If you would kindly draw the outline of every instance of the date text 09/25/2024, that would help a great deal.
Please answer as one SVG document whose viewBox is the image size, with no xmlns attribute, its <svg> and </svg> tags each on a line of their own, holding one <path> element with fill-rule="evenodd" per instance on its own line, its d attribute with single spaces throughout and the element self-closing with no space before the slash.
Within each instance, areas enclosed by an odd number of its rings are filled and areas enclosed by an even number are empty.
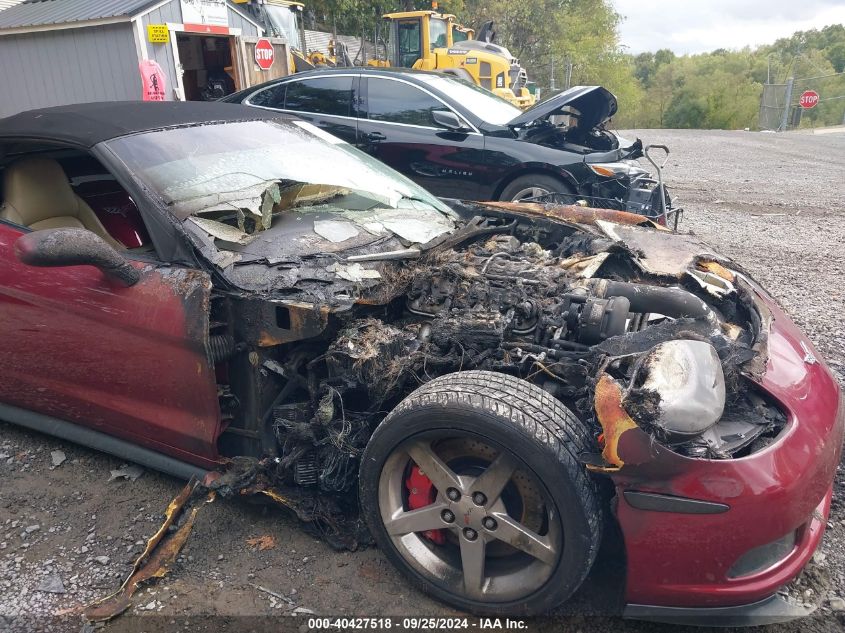
<svg viewBox="0 0 845 633">
<path fill-rule="evenodd" d="M 378 617 L 368 618 L 362 617 L 348 618 L 309 618 L 307 625 L 309 630 L 347 630 L 351 629 L 370 630 L 390 630 L 394 629 L 400 631 L 433 630 L 527 630 L 528 626 L 526 621 L 521 619 L 480 617 L 481 618 L 451 617 L 405 617 L 401 618 L 385 617 Z"/>
</svg>

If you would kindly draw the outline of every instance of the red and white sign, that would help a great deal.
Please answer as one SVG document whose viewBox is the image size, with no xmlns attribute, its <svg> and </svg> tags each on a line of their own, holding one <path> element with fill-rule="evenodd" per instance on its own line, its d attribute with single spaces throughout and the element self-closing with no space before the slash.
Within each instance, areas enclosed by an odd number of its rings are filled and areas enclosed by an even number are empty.
<svg viewBox="0 0 845 633">
<path fill-rule="evenodd" d="M 274 63 L 275 53 L 274 48 L 270 41 L 265 38 L 260 38 L 255 45 L 255 62 L 262 70 L 266 71 L 270 69 Z"/>
<path fill-rule="evenodd" d="M 799 103 L 800 106 L 805 109 L 810 109 L 816 106 L 820 99 L 819 95 L 816 91 L 808 90 L 803 92 L 800 98 Z"/>
<path fill-rule="evenodd" d="M 183 26 L 185 32 L 192 33 L 200 33 L 220 35 L 229 35 L 231 32 L 228 26 L 218 26 L 202 24 L 185 23 Z"/>
<path fill-rule="evenodd" d="M 182 22 L 190 24 L 223 27 L 228 26 L 228 8 L 225 0 L 181 0 Z"/>
<path fill-rule="evenodd" d="M 164 71 L 158 63 L 152 60 L 142 60 L 139 64 L 139 68 L 142 80 L 142 101 L 166 101 L 166 84 Z"/>
</svg>

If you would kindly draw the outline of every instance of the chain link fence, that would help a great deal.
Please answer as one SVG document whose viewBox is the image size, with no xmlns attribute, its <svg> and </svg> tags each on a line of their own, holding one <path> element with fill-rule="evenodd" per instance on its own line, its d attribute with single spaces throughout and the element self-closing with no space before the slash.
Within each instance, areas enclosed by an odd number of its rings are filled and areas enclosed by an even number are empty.
<svg viewBox="0 0 845 633">
<path fill-rule="evenodd" d="M 779 130 L 782 124 L 784 112 L 786 105 L 786 84 L 767 84 L 763 86 L 759 116 L 759 124 L 761 129 L 766 130 Z"/>
<path fill-rule="evenodd" d="M 837 125 L 845 125 L 845 73 L 840 72 L 826 75 L 794 79 L 790 78 L 786 84 L 767 84 L 763 86 L 759 115 L 760 129 L 782 131 L 790 129 L 821 127 Z M 807 90 L 812 90 L 820 95 L 816 107 L 805 109 L 799 105 L 800 96 Z"/>
</svg>

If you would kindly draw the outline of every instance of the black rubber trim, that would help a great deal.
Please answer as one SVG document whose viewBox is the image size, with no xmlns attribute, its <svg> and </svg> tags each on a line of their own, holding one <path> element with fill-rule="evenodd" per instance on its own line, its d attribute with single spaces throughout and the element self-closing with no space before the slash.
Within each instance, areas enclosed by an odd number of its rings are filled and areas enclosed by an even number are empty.
<svg viewBox="0 0 845 633">
<path fill-rule="evenodd" d="M 201 480 L 209 472 L 201 468 L 109 435 L 59 419 L 0 403 L 0 420 L 41 432 L 128 460 L 152 469 L 186 480 L 196 477 Z"/>
<path fill-rule="evenodd" d="M 689 514 L 718 514 L 726 512 L 730 509 L 729 505 L 720 503 L 656 493 L 625 490 L 623 494 L 628 504 L 637 509 L 650 511 Z"/>
<path fill-rule="evenodd" d="M 788 602 L 777 593 L 770 597 L 751 604 L 727 607 L 701 607 L 697 608 L 667 607 L 633 604 L 626 605 L 623 614 L 624 618 L 679 625 L 722 627 L 756 626 L 783 623 L 807 616 L 815 612 L 815 607 L 810 608 Z"/>
</svg>

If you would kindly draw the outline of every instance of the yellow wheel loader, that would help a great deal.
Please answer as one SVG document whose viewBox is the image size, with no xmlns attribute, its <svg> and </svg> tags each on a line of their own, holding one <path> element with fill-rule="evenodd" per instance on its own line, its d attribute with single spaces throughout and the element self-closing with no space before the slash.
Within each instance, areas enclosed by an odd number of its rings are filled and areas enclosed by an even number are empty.
<svg viewBox="0 0 845 633">
<path fill-rule="evenodd" d="M 367 65 L 379 67 L 402 67 L 442 72 L 453 75 L 489 90 L 522 108 L 533 106 L 536 98 L 527 90 L 527 73 L 507 49 L 492 42 L 494 35 L 491 22 L 484 24 L 476 40 L 474 30 L 456 23 L 454 15 L 429 10 L 391 13 L 383 16 L 388 29 L 387 60 L 379 56 L 368 61 Z M 284 36 L 290 44 L 290 67 L 296 72 L 322 67 L 352 66 L 353 62 L 344 46 L 339 42 L 332 42 L 327 55 L 319 51 L 307 51 L 302 15 L 305 5 L 295 0 L 233 0 L 259 19 L 269 35 Z"/>
<path fill-rule="evenodd" d="M 452 29 L 453 44 L 454 43 L 475 39 L 475 30 L 453 22 Z"/>
<path fill-rule="evenodd" d="M 474 30 L 454 24 L 454 16 L 433 11 L 412 11 L 387 14 L 383 16 L 388 25 L 388 59 L 385 65 L 441 72 L 454 75 L 491 91 L 520 107 L 529 107 L 534 104 L 535 98 L 527 89 L 527 73 L 506 48 L 492 43 L 493 35 L 492 22 L 486 23 L 479 33 L 478 39 L 471 39 Z"/>
</svg>

